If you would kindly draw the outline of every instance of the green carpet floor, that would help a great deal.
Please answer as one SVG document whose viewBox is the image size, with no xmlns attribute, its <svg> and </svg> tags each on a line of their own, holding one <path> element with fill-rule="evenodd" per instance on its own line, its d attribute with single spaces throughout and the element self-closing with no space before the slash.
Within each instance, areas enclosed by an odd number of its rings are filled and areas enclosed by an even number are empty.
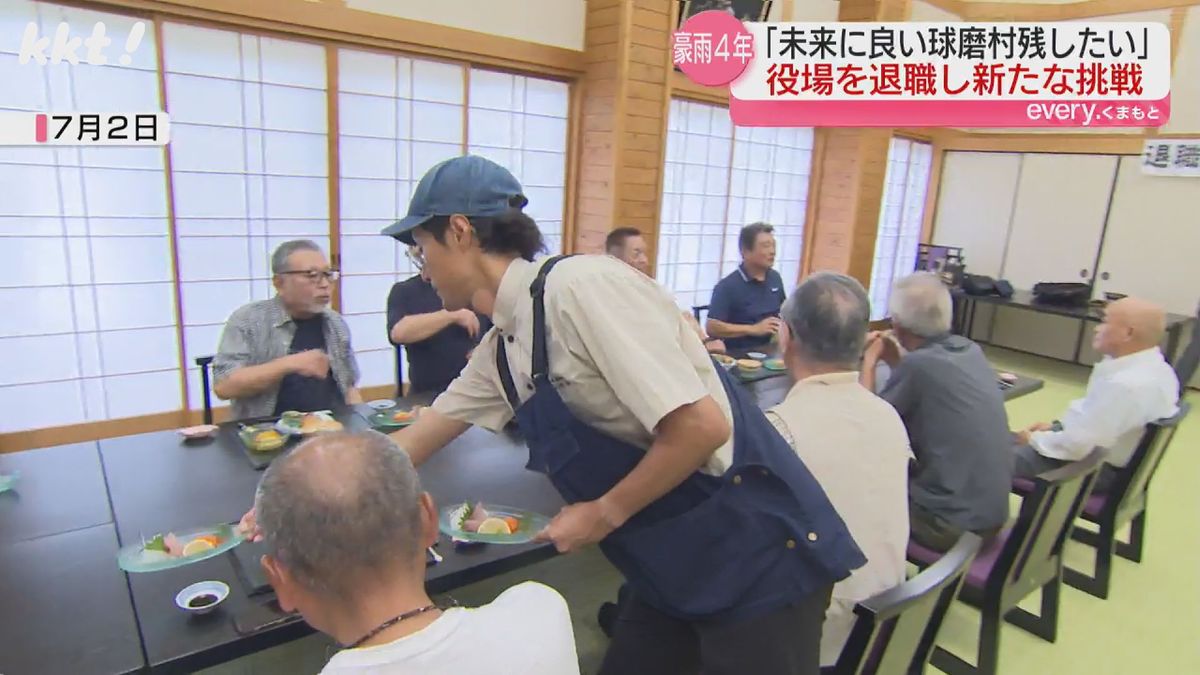
<svg viewBox="0 0 1200 675">
<path fill-rule="evenodd" d="M 1200 673 L 1200 523 L 1195 482 L 1200 470 L 1200 425 L 1195 414 L 1179 431 L 1154 480 L 1144 560 L 1140 565 L 1116 558 L 1109 600 L 1100 600 L 1066 586 L 1062 591 L 1057 643 L 1051 644 L 1006 623 L 1001 632 L 1000 672 L 1016 675 L 1065 674 L 1095 675 Z M 567 599 L 572 612 L 582 673 L 590 675 L 596 672 L 608 642 L 596 624 L 596 610 L 601 602 L 614 598 L 621 578 L 594 548 L 575 555 L 561 557 L 461 589 L 452 594 L 463 606 L 485 603 L 507 587 L 530 578 L 559 589 Z M 1010 426 L 1016 428 L 1057 417 L 1071 400 L 1083 394 L 1088 369 L 1001 350 L 988 350 L 995 367 L 1045 379 L 1043 390 L 1009 403 Z M 331 650 L 328 641 L 318 635 L 204 671 L 212 675 L 239 675 L 253 673 L 316 673 Z M 979 623 L 977 610 L 955 602 L 938 643 L 973 663 Z M 1073 543 L 1068 548 L 1068 562 L 1081 569 L 1091 570 L 1087 550 Z M 1034 594 L 1023 606 L 1036 610 L 1038 597 Z M 1200 402 L 1200 397 L 1192 392 L 1193 406 Z"/>
</svg>

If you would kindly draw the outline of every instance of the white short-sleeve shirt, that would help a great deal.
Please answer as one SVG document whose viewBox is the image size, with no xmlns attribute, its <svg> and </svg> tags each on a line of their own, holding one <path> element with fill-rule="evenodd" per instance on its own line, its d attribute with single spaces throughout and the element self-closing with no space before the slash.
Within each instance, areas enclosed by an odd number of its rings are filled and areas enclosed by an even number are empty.
<svg viewBox="0 0 1200 675">
<path fill-rule="evenodd" d="M 417 632 L 383 645 L 345 650 L 335 654 L 320 675 L 468 675 L 478 673 L 497 675 L 579 675 L 579 666 L 571 620 L 566 602 L 556 590 L 535 582 L 525 582 L 503 592 L 490 604 L 474 609 L 453 608 L 447 610 L 434 622 Z"/>
</svg>

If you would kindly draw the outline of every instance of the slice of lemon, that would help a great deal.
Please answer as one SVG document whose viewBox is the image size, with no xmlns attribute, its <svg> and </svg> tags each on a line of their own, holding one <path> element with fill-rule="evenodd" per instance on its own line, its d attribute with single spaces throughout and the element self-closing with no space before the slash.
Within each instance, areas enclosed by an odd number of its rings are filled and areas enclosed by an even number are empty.
<svg viewBox="0 0 1200 675">
<path fill-rule="evenodd" d="M 478 534 L 512 534 L 508 524 L 504 519 L 496 517 L 491 517 L 484 520 L 480 525 L 477 531 Z"/>
<path fill-rule="evenodd" d="M 215 548 L 212 543 L 204 539 L 195 539 L 183 547 L 182 554 L 184 557 L 198 554 Z"/>
</svg>

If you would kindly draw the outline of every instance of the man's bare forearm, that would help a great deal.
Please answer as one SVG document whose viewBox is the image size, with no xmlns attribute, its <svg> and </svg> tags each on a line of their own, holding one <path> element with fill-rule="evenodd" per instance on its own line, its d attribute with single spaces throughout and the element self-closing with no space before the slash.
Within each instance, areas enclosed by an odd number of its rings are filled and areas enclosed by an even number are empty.
<svg viewBox="0 0 1200 675">
<path fill-rule="evenodd" d="M 446 310 L 441 310 L 431 313 L 410 315 L 403 318 L 393 326 L 390 335 L 392 342 L 403 345 L 420 342 L 433 336 L 454 323 L 454 314 Z"/>
<path fill-rule="evenodd" d="M 217 397 L 222 400 L 240 399 L 255 396 L 276 386 L 291 370 L 287 356 L 260 365 L 239 367 L 216 383 L 213 390 Z"/>
<path fill-rule="evenodd" d="M 860 384 L 870 392 L 875 393 L 877 380 L 877 369 L 878 361 L 871 360 L 863 362 L 860 374 Z"/>
<path fill-rule="evenodd" d="M 470 425 L 439 413 L 430 408 L 423 408 L 413 424 L 390 435 L 396 444 L 408 452 L 415 466 L 419 466 L 436 452 L 466 431 Z"/>
<path fill-rule="evenodd" d="M 709 336 L 719 338 L 733 338 L 755 336 L 755 324 L 747 325 L 729 323 L 713 319 L 708 319 L 706 323 L 706 328 Z"/>
</svg>

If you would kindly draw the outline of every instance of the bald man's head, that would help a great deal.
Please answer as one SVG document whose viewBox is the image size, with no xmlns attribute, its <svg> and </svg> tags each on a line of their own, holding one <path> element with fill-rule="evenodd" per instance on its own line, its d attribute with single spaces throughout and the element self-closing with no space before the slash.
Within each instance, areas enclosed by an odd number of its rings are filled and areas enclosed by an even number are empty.
<svg viewBox="0 0 1200 675">
<path fill-rule="evenodd" d="M 422 495 L 417 474 L 409 456 L 384 435 L 374 432 L 321 434 L 272 463 L 263 478 L 256 500 L 257 523 L 262 531 L 268 555 L 284 567 L 296 581 L 310 591 L 328 595 L 352 595 L 369 589 L 363 585 L 407 572 L 420 557 L 426 544 L 422 513 Z"/>
<path fill-rule="evenodd" d="M 1140 298 L 1127 297 L 1108 304 L 1105 310 L 1104 321 L 1097 327 L 1092 346 L 1102 354 L 1115 358 L 1158 346 L 1163 339 L 1166 328 L 1166 312 L 1161 306 Z"/>
</svg>

